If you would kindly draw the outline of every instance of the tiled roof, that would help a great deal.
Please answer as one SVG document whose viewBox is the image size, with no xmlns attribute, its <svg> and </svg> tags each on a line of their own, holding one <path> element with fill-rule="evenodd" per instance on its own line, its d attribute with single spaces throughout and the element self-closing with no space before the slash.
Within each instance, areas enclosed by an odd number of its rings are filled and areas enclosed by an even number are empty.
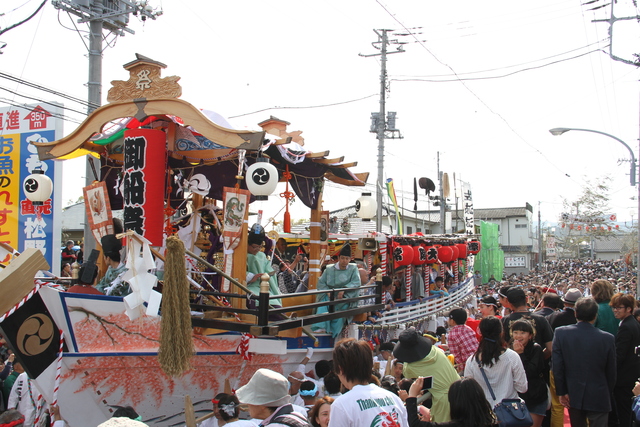
<svg viewBox="0 0 640 427">
<path fill-rule="evenodd" d="M 594 239 L 594 252 L 609 252 L 620 253 L 622 248 L 624 244 L 624 236 L 613 235 L 611 236 Z"/>
</svg>

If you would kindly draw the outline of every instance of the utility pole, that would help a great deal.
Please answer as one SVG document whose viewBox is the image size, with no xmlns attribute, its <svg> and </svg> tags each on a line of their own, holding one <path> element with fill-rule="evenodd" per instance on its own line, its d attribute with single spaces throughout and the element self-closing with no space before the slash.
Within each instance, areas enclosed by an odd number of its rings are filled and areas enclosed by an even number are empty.
<svg viewBox="0 0 640 427">
<path fill-rule="evenodd" d="M 609 26 L 608 33 L 610 38 L 609 49 L 609 56 L 614 60 L 638 67 L 640 63 L 637 58 L 634 60 L 629 60 L 616 56 L 613 52 L 613 26 L 617 21 L 634 20 L 640 20 L 640 15 L 625 17 L 615 17 L 614 8 L 615 1 L 611 1 L 611 7 L 610 18 L 606 20 L 592 20 L 592 22 L 608 22 Z M 640 182 L 635 182 L 638 186 L 638 211 L 637 244 L 638 245 L 636 257 L 636 276 L 637 278 L 640 271 Z M 636 300 L 640 295 L 640 280 L 636 279 Z M 635 174 L 635 163 L 632 178 L 633 181 Z M 639 158 L 640 156 L 640 138 L 639 140 Z M 639 130 L 640 128 L 640 122 L 639 124 Z"/>
<path fill-rule="evenodd" d="M 446 202 L 444 196 L 443 173 L 440 169 L 440 156 L 438 150 L 437 155 L 437 171 L 438 175 L 440 192 L 439 195 L 439 202 L 441 230 L 441 234 L 446 234 Z"/>
<path fill-rule="evenodd" d="M 147 0 L 52 0 L 53 7 L 70 13 L 79 17 L 78 23 L 89 23 L 89 41 L 88 56 L 89 60 L 88 81 L 88 106 L 87 113 L 90 114 L 101 105 L 102 95 L 102 77 L 103 29 L 108 30 L 118 36 L 124 36 L 125 32 L 135 34 L 134 30 L 128 29 L 129 15 L 139 16 L 143 22 L 148 18 L 155 20 L 157 16 L 162 15 L 162 10 L 154 10 Z M 96 246 L 88 221 L 85 216 L 84 231 L 84 253 L 89 255 Z M 87 156 L 87 160 L 85 168 L 85 186 L 91 185 L 94 181 L 99 179 L 91 156 Z"/>
<path fill-rule="evenodd" d="M 388 40 L 388 33 L 394 30 L 384 29 L 379 30 L 374 30 L 378 37 L 377 41 L 372 43 L 373 47 L 380 50 L 380 53 L 365 55 L 360 53 L 359 56 L 365 57 L 380 56 L 381 60 L 379 112 L 371 114 L 372 123 L 370 131 L 377 134 L 378 144 L 378 173 L 376 191 L 377 210 L 376 211 L 376 231 L 380 232 L 382 228 L 382 206 L 384 182 L 384 139 L 403 138 L 400 134 L 399 130 L 395 129 L 395 123 L 396 113 L 391 111 L 388 119 L 386 116 L 386 105 L 385 105 L 387 86 L 387 78 L 386 63 L 388 54 L 400 53 L 404 53 L 403 44 L 396 40 Z M 398 44 L 397 51 L 388 52 L 386 47 L 390 44 Z M 387 129 L 387 119 L 393 122 L 393 126 Z"/>
<path fill-rule="evenodd" d="M 543 258 L 543 247 L 542 234 L 541 221 L 540 200 L 538 203 L 538 244 L 539 250 L 538 263 L 541 267 L 542 266 Z M 544 249 L 546 250 L 546 246 Z"/>
</svg>

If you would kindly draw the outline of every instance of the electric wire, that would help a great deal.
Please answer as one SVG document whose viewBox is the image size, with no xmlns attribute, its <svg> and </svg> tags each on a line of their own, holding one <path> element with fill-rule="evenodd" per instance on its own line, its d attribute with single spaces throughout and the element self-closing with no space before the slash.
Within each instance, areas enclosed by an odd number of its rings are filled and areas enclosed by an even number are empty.
<svg viewBox="0 0 640 427">
<path fill-rule="evenodd" d="M 15 28 L 16 28 L 32 19 L 45 5 L 47 2 L 47 0 L 44 0 L 36 10 L 28 17 L 21 21 L 20 21 L 1 30 L 0 31 L 0 35 L 1 35 Z"/>
<path fill-rule="evenodd" d="M 328 104 L 324 104 L 311 106 L 288 106 L 282 107 L 276 106 L 262 109 L 251 112 L 236 115 L 227 117 L 230 119 L 254 114 L 266 111 L 273 110 L 285 110 L 306 109 L 321 108 L 334 106 L 346 104 L 360 101 L 374 97 L 379 95 L 375 93 L 361 98 L 338 102 Z"/>
<path fill-rule="evenodd" d="M 17 77 L 11 75 L 0 71 L 0 77 L 19 84 L 49 93 L 56 96 L 66 99 L 70 101 L 78 103 L 83 106 L 87 107 L 91 106 L 95 108 L 99 108 L 99 105 L 92 104 L 86 101 L 76 97 L 60 92 L 56 90 L 45 87 L 39 84 L 28 81 L 21 78 Z"/>
<path fill-rule="evenodd" d="M 580 184 L 571 177 L 552 161 L 541 151 L 526 140 L 502 115 L 495 111 L 481 98 L 460 78 L 455 70 L 449 65 L 443 62 L 422 42 L 418 42 L 419 45 L 440 64 L 448 68 L 468 92 L 474 96 L 487 110 L 499 118 L 507 127 L 507 128 L 523 142 L 535 151 L 560 173 L 578 185 Z M 381 0 L 375 0 L 383 9 L 395 21 L 416 40 L 419 39 L 382 3 Z"/>
</svg>

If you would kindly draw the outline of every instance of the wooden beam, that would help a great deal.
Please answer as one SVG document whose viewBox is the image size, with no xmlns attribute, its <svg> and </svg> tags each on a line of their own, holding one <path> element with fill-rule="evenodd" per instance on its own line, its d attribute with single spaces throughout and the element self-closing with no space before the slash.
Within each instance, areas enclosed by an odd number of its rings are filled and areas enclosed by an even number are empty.
<svg viewBox="0 0 640 427">
<path fill-rule="evenodd" d="M 330 172 L 328 172 L 324 174 L 325 178 L 331 181 L 342 185 L 349 186 L 364 186 L 365 182 L 361 181 L 349 180 L 338 177 Z"/>
<path fill-rule="evenodd" d="M 97 109 L 77 128 L 69 135 L 56 141 L 34 144 L 37 148 L 41 160 L 54 159 L 67 155 L 79 148 L 96 133 L 101 132 L 104 126 L 111 121 L 127 117 L 134 117 L 139 120 L 143 120 L 149 116 L 168 114 L 180 117 L 186 125 L 191 125 L 201 134 L 213 142 L 229 148 L 241 148 L 255 151 L 261 147 L 265 132 L 259 132 L 227 129 L 214 123 L 200 111 L 188 102 L 178 99 L 139 99 L 132 101 L 111 103 Z"/>
<path fill-rule="evenodd" d="M 344 156 L 340 156 L 342 157 L 332 159 L 328 159 L 324 158 L 320 159 L 313 159 L 314 162 L 321 164 L 336 164 L 340 163 L 344 160 Z"/>
<path fill-rule="evenodd" d="M 329 150 L 325 150 L 327 151 L 314 152 L 306 153 L 305 156 L 306 158 L 313 159 L 322 158 L 328 156 L 330 152 Z"/>
<path fill-rule="evenodd" d="M 348 168 L 357 166 L 358 162 L 353 162 L 349 163 L 343 163 L 335 165 L 331 165 L 332 168 L 337 168 L 346 169 Z"/>
</svg>

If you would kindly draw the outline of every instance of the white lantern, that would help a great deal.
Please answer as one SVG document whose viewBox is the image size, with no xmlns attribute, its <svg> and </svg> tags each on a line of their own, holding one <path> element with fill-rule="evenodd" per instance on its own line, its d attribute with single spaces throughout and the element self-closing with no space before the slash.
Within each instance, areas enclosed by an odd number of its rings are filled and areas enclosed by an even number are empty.
<svg viewBox="0 0 640 427">
<path fill-rule="evenodd" d="M 255 196 L 256 200 L 267 200 L 269 195 L 271 195 L 275 190 L 279 179 L 278 172 L 275 166 L 271 164 L 264 158 L 258 158 L 258 160 L 247 169 L 246 178 L 247 189 Z"/>
<path fill-rule="evenodd" d="M 33 170 L 31 175 L 27 176 L 23 182 L 23 190 L 27 198 L 31 201 L 34 206 L 40 206 L 44 205 L 44 202 L 50 198 L 53 190 L 53 184 L 51 179 L 45 175 L 43 170 L 37 169 L 38 170 Z"/>
<path fill-rule="evenodd" d="M 370 221 L 376 214 L 377 207 L 375 198 L 371 197 L 371 193 L 362 193 L 362 195 L 356 202 L 355 209 L 358 217 L 365 221 Z"/>
</svg>

